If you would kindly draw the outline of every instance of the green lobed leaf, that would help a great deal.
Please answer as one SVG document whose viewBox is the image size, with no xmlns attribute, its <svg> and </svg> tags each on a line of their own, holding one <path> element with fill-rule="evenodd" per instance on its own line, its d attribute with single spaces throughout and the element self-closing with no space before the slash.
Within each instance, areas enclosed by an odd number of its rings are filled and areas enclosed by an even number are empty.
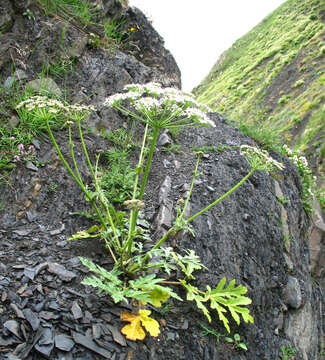
<svg viewBox="0 0 325 360">
<path fill-rule="evenodd" d="M 201 262 L 199 257 L 197 256 L 193 250 L 186 250 L 186 255 L 184 256 L 174 252 L 171 252 L 171 254 L 176 263 L 180 268 L 183 273 L 185 274 L 188 279 L 195 279 L 195 278 L 192 274 L 195 270 L 199 270 L 203 268 L 206 268 Z"/>
<path fill-rule="evenodd" d="M 125 296 L 124 297 L 124 292 L 122 287 L 117 286 L 111 282 L 104 281 L 100 278 L 96 276 L 93 276 L 86 278 L 81 282 L 82 284 L 91 286 L 98 289 L 98 293 L 100 293 L 103 291 L 111 296 L 114 302 L 117 303 L 121 301 L 123 301 L 128 302 Z"/>
<path fill-rule="evenodd" d="M 216 289 L 212 290 L 208 285 L 207 287 L 207 291 L 205 295 L 205 301 L 210 300 L 210 304 L 211 308 L 216 309 L 218 313 L 220 320 L 222 320 L 226 328 L 230 333 L 229 321 L 222 313 L 228 310 L 235 321 L 239 326 L 240 322 L 240 318 L 239 316 L 240 314 L 245 322 L 254 322 L 253 317 L 249 313 L 249 308 L 240 307 L 242 306 L 251 304 L 251 299 L 250 299 L 241 295 L 247 293 L 247 289 L 241 285 L 235 287 L 235 280 L 232 280 L 225 289 L 226 278 L 223 278 L 218 284 Z"/>
<path fill-rule="evenodd" d="M 79 257 L 79 258 L 83 265 L 87 267 L 90 271 L 110 281 L 114 284 L 117 285 L 121 285 L 123 284 L 121 280 L 117 277 L 123 273 L 114 267 L 110 272 L 105 269 L 95 264 L 91 261 L 85 258 L 81 257 Z"/>
<path fill-rule="evenodd" d="M 216 288 L 212 290 L 210 286 L 206 286 L 207 290 L 205 293 L 183 280 L 179 280 L 180 282 L 185 288 L 187 292 L 187 300 L 194 301 L 196 302 L 198 308 L 202 310 L 210 322 L 212 320 L 206 306 L 202 303 L 210 301 L 210 308 L 217 310 L 219 318 L 223 323 L 229 334 L 230 332 L 229 321 L 225 315 L 228 310 L 235 321 L 239 326 L 240 322 L 240 314 L 246 323 L 249 322 L 253 323 L 254 321 L 253 317 L 249 313 L 249 309 L 241 306 L 248 305 L 251 303 L 251 299 L 243 296 L 248 290 L 242 285 L 235 287 L 235 280 L 232 280 L 225 289 L 226 278 L 221 279 Z"/>
</svg>

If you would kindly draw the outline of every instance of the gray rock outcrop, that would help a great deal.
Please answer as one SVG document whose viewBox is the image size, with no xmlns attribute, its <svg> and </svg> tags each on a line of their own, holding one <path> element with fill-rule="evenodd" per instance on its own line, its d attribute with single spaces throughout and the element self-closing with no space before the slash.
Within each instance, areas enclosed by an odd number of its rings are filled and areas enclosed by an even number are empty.
<svg viewBox="0 0 325 360">
<path fill-rule="evenodd" d="M 169 314 L 157 313 L 163 321 L 160 338 L 147 338 L 145 342 L 127 343 L 120 339 L 118 309 L 103 297 L 82 289 L 78 281 L 84 276 L 77 255 L 89 256 L 103 262 L 104 245 L 95 241 L 66 243 L 65 239 L 81 228 L 88 228 L 91 222 L 71 214 L 75 211 L 88 209 L 81 193 L 58 160 L 52 145 L 46 139 L 34 140 L 37 145 L 37 158 L 45 165 L 36 172 L 23 165 L 13 170 L 9 186 L 0 185 L 1 206 L 0 213 L 0 294 L 0 323 L 7 325 L 0 332 L 0 347 L 7 347 L 9 353 L 31 359 L 42 353 L 54 360 L 62 358 L 67 350 L 72 358 L 89 359 L 96 353 L 97 358 L 127 358 L 131 353 L 132 359 L 175 359 L 274 360 L 281 355 L 281 346 L 296 348 L 295 360 L 321 360 L 324 316 L 323 311 L 324 300 L 320 287 L 313 281 L 310 263 L 310 220 L 303 208 L 301 182 L 296 168 L 285 158 L 271 151 L 271 156 L 285 164 L 285 170 L 277 175 L 257 172 L 235 192 L 216 207 L 193 222 L 196 237 L 182 233 L 168 244 L 180 249 L 194 249 L 209 270 L 197 273 L 196 284 L 203 289 L 207 283 L 214 288 L 224 276 L 246 286 L 252 302 L 250 309 L 255 320 L 254 324 L 230 324 L 232 331 L 240 334 L 249 351 L 239 351 L 212 336 L 202 337 L 200 324 L 205 319 L 191 302 L 173 303 Z M 86 135 L 86 144 L 93 160 L 98 149 L 106 149 L 110 144 L 96 131 L 115 129 L 126 123 L 126 118 L 102 105 L 106 97 L 119 91 L 128 83 L 160 82 L 165 86 L 181 87 L 180 72 L 171 54 L 163 47 L 163 40 L 139 9 L 124 7 L 116 0 L 98 1 L 107 20 L 119 15 L 125 18 L 125 32 L 131 26 L 140 26 L 133 38 L 119 48 L 103 48 L 92 45 L 90 32 L 60 18 L 46 16 L 36 1 L 5 1 L 0 7 L 0 30 L 2 34 L 0 46 L 0 78 L 5 80 L 12 76 L 24 87 L 37 79 L 50 78 L 53 86 L 64 93 L 69 101 L 93 104 L 98 110 L 88 119 L 87 126 L 94 131 Z M 193 214 L 229 190 L 249 172 L 249 165 L 233 144 L 256 144 L 230 125 L 218 114 L 210 113 L 216 127 L 182 131 L 176 139 L 182 150 L 177 154 L 159 151 L 163 144 L 156 151 L 145 199 L 145 217 L 150 220 L 152 233 L 163 233 L 175 217 L 176 206 L 191 182 L 196 160 L 193 147 L 215 146 L 216 151 L 210 151 L 201 159 L 200 168 L 201 175 L 196 183 L 188 211 Z M 22 314 L 39 313 L 42 325 L 35 336 Z M 59 132 L 58 141 L 64 153 L 68 153 L 69 145 L 65 133 Z M 212 324 L 206 325 L 221 333 L 226 332 L 215 313 Z M 64 73 L 55 73 L 53 67 L 64 58 L 66 66 Z M 86 160 L 79 158 L 81 173 L 87 178 Z M 80 317 L 70 312 L 73 304 L 78 305 Z M 142 127 L 138 123 L 135 140 L 141 135 Z M 40 339 L 48 346 L 45 350 L 41 348 Z M 82 153 L 77 142 L 75 154 Z M 315 265 L 313 269 L 321 276 L 321 270 Z M 27 7 L 32 15 L 30 19 L 25 14 Z M 313 243 L 320 247 L 321 240 L 317 238 Z M 286 198 L 286 203 L 280 203 L 278 197 Z M 33 277 L 25 276 L 33 269 Z M 44 74 L 44 68 L 53 72 Z M 99 37 L 104 35 L 96 28 Z M 8 114 L 8 121 L 14 114 Z"/>
</svg>

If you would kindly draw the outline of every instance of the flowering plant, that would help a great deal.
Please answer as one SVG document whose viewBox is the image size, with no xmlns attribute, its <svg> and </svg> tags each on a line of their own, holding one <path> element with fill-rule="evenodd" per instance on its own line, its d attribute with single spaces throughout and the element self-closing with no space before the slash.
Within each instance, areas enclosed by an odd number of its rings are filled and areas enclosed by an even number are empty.
<svg viewBox="0 0 325 360">
<path fill-rule="evenodd" d="M 108 250 L 114 261 L 114 267 L 109 271 L 84 258 L 80 258 L 82 262 L 94 275 L 83 280 L 83 284 L 92 286 L 110 295 L 114 302 L 126 301 L 130 298 L 137 301 L 139 309 L 135 314 L 122 313 L 122 319 L 131 323 L 121 330 L 131 340 L 144 339 L 144 332 L 141 323 L 152 336 L 159 336 L 159 324 L 149 316 L 151 311 L 140 309 L 148 303 L 158 308 L 171 297 L 181 301 L 180 296 L 169 286 L 176 285 L 181 286 L 187 291 L 186 299 L 194 302 L 207 318 L 211 322 L 211 314 L 205 303 L 210 303 L 210 309 L 215 309 L 228 332 L 230 332 L 229 321 L 225 315 L 228 310 L 236 323 L 240 323 L 240 315 L 245 322 L 254 322 L 246 306 L 252 302 L 246 295 L 247 289 L 241 285 L 235 286 L 234 279 L 226 287 L 226 278 L 222 279 L 214 290 L 208 284 L 205 291 L 194 286 L 190 282 L 194 277 L 194 271 L 205 268 L 193 250 L 184 250 L 183 254 L 177 253 L 171 248 L 162 246 L 171 235 L 175 235 L 183 229 L 195 235 L 190 223 L 196 218 L 217 204 L 234 191 L 257 170 L 270 171 L 283 168 L 281 164 L 269 157 L 267 153 L 246 145 L 241 146 L 242 153 L 253 168 L 243 179 L 225 194 L 187 219 L 185 215 L 198 173 L 199 160 L 203 153 L 199 152 L 189 193 L 185 201 L 179 204 L 174 225 L 148 250 L 144 249 L 142 240 L 150 238 L 138 225 L 138 217 L 145 204 L 143 199 L 154 151 L 159 134 L 162 129 L 176 129 L 203 126 L 215 126 L 214 122 L 209 119 L 204 112 L 210 110 L 205 106 L 197 103 L 193 97 L 176 89 L 169 88 L 163 89 L 159 84 L 151 83 L 144 85 L 126 85 L 123 93 L 113 95 L 106 99 L 105 105 L 113 107 L 135 119 L 145 123 L 145 128 L 138 163 L 134 173 L 135 178 L 132 198 L 123 203 L 129 213 L 129 220 L 125 221 L 126 213 L 116 210 L 103 191 L 99 180 L 98 163 L 100 154 L 97 155 L 95 165 L 91 163 L 84 141 L 80 122 L 95 108 L 81 105 L 70 105 L 44 97 L 34 97 L 19 103 L 18 110 L 23 108 L 45 121 L 50 136 L 60 158 L 70 174 L 83 191 L 85 198 L 91 205 L 99 222 L 86 231 L 81 231 L 74 235 L 69 240 L 98 237 L 104 240 Z M 61 152 L 52 132 L 50 124 L 60 113 L 65 113 L 68 119 L 69 143 L 73 169 L 68 163 L 65 157 Z M 73 123 L 77 125 L 83 150 L 92 176 L 92 188 L 84 183 L 75 158 L 71 134 Z M 172 270 L 184 275 L 175 281 L 167 280 Z M 153 132 L 152 138 L 148 137 L 149 127 Z M 159 270 L 152 274 L 153 269 Z"/>
<path fill-rule="evenodd" d="M 302 185 L 303 191 L 302 195 L 303 203 L 304 208 L 307 213 L 312 213 L 312 204 L 314 196 L 314 190 L 316 179 L 316 177 L 312 175 L 312 171 L 309 167 L 307 159 L 298 151 L 291 150 L 287 145 L 284 145 L 282 149 L 283 149 L 283 154 L 287 156 L 290 160 L 292 162 L 296 165 L 297 168 L 302 181 Z"/>
</svg>

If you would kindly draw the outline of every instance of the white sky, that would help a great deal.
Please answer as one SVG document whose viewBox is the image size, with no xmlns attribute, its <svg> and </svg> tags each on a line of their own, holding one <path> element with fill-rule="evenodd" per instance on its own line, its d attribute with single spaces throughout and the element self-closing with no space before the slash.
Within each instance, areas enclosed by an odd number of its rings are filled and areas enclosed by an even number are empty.
<svg viewBox="0 0 325 360">
<path fill-rule="evenodd" d="M 188 91 L 200 83 L 209 72 L 223 51 L 227 50 L 233 43 L 260 22 L 270 13 L 286 1 L 283 0 L 160 0 L 129 0 L 130 6 L 136 6 L 152 20 L 154 27 L 165 40 L 165 46 L 173 55 L 181 71 L 183 90 Z"/>
</svg>

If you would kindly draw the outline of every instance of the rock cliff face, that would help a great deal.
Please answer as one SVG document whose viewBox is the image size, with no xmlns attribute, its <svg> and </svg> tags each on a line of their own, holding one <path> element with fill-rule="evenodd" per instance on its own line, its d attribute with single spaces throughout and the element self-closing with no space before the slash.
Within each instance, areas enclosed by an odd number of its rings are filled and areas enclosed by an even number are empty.
<svg viewBox="0 0 325 360">
<path fill-rule="evenodd" d="M 86 210 L 87 206 L 80 191 L 67 174 L 49 140 L 44 136 L 32 139 L 41 168 L 29 162 L 18 164 L 0 187 L 1 204 L 0 217 L 0 324 L 0 359 L 39 359 L 43 357 L 53 359 L 224 359 L 271 360 L 295 354 L 295 360 L 320 360 L 323 340 L 323 296 L 319 287 L 312 279 L 310 265 L 310 220 L 304 211 L 301 199 L 302 187 L 296 168 L 287 159 L 274 152 L 270 155 L 285 164 L 285 170 L 275 177 L 267 173 L 257 172 L 235 192 L 218 206 L 193 222 L 196 236 L 182 235 L 168 244 L 179 249 L 194 249 L 209 270 L 197 273 L 196 286 L 216 285 L 224 276 L 246 286 L 252 302 L 250 309 L 255 320 L 254 324 L 230 324 L 233 333 L 239 333 L 249 349 L 241 352 L 235 346 L 213 336 L 202 336 L 200 322 L 219 333 L 226 332 L 215 313 L 212 324 L 206 324 L 203 315 L 189 302 L 172 301 L 168 311 L 154 311 L 154 317 L 161 320 L 162 331 L 158 338 L 146 338 L 144 342 L 134 343 L 121 338 L 119 314 L 121 309 L 104 296 L 80 285 L 85 270 L 78 259 L 79 255 L 89 257 L 101 266 L 109 265 L 104 246 L 92 239 L 69 243 L 64 240 L 78 230 L 89 227 L 91 222 L 80 216 L 71 215 L 76 210 Z M 104 48 L 102 29 L 92 24 L 82 26 L 61 14 L 47 15 L 37 1 L 6 1 L 0 4 L 1 43 L 0 48 L 0 71 L 4 95 L 17 81 L 20 87 L 43 87 L 74 102 L 82 102 L 94 105 L 98 111 L 87 120 L 88 132 L 85 143 L 93 160 L 97 150 L 113 145 L 99 133 L 122 127 L 131 128 L 126 118 L 102 105 L 106 96 L 116 93 L 126 84 L 157 81 L 167 86 L 180 87 L 180 72 L 172 56 L 163 46 L 163 41 L 139 10 L 123 6 L 116 0 L 95 2 L 101 7 L 101 17 L 125 19 L 123 31 L 128 35 L 128 28 L 138 29 L 117 48 Z M 227 191 L 249 172 L 249 166 L 233 144 L 254 144 L 253 140 L 228 125 L 220 115 L 211 112 L 210 117 L 217 127 L 182 131 L 177 137 L 180 153 L 164 152 L 164 137 L 154 155 L 154 162 L 145 199 L 145 216 L 153 233 L 168 227 L 175 215 L 176 202 L 188 191 L 195 162 L 194 147 L 209 147 L 200 164 L 201 177 L 197 181 L 190 205 L 190 212 L 194 213 Z M 1 126 L 17 126 L 16 112 L 7 108 L 1 115 Z M 64 153 L 68 153 L 69 147 L 64 130 L 55 133 Z M 71 71 L 56 74 L 53 69 L 60 59 L 71 65 Z M 76 148 L 81 173 L 88 177 L 86 162 L 80 155 L 80 144 Z M 141 137 L 142 126 L 137 124 L 135 138 Z M 98 39 L 93 36 L 89 32 L 98 33 Z"/>
</svg>

